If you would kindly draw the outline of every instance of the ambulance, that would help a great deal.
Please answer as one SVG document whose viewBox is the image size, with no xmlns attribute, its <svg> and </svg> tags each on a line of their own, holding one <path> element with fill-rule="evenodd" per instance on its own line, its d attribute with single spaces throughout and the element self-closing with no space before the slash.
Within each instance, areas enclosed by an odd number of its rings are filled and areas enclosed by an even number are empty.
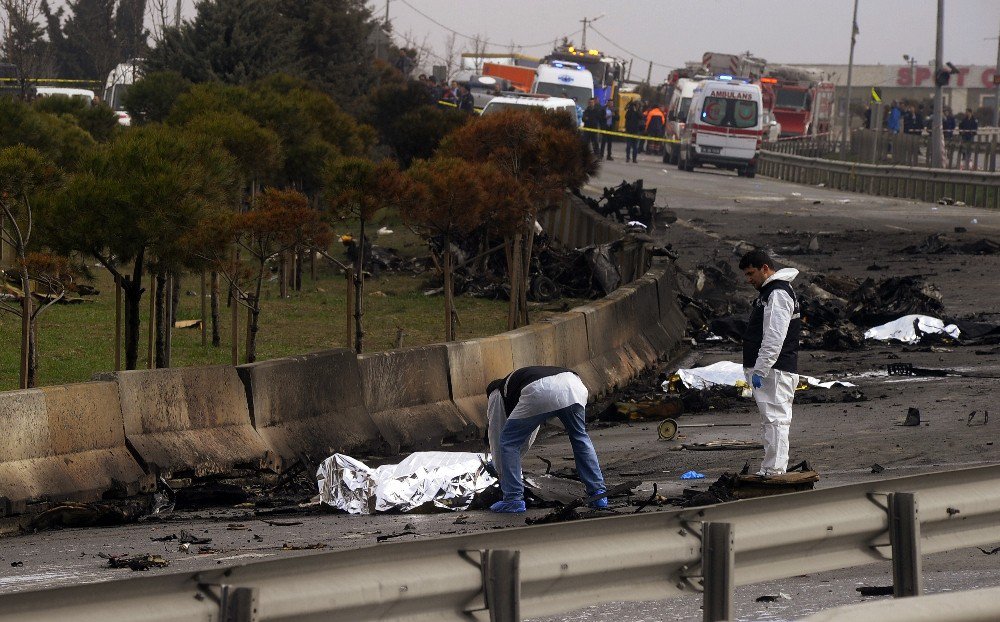
<svg viewBox="0 0 1000 622">
<path fill-rule="evenodd" d="M 711 164 L 718 168 L 735 170 L 739 176 L 754 177 L 763 133 L 763 106 L 760 86 L 741 79 L 735 79 L 728 76 L 720 76 L 716 79 L 704 81 L 694 90 L 685 123 L 681 131 L 677 165 L 680 170 L 692 171 L 696 165 Z"/>
</svg>

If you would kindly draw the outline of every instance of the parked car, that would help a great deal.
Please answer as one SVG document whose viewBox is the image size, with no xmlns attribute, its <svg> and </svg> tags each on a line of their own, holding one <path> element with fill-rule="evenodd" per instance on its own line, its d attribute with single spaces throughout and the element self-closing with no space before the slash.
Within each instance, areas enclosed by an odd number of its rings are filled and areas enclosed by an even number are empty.
<svg viewBox="0 0 1000 622">
<path fill-rule="evenodd" d="M 36 87 L 36 97 L 42 97 L 61 96 L 85 101 L 89 105 L 93 104 L 96 97 L 95 91 L 85 89 L 54 87 Z"/>
<path fill-rule="evenodd" d="M 577 105 L 572 99 L 542 95 L 513 92 L 505 92 L 488 102 L 482 112 L 484 116 L 497 113 L 504 110 L 521 110 L 538 109 L 564 112 L 572 117 L 578 124 Z"/>
</svg>

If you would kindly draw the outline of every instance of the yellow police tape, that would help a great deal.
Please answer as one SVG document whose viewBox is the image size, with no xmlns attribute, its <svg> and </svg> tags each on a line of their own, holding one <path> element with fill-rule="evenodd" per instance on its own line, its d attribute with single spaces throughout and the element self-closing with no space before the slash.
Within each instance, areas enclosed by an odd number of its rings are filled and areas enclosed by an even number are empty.
<svg viewBox="0 0 1000 622">
<path fill-rule="evenodd" d="M 632 134 L 621 132 L 591 128 L 581 127 L 580 130 L 586 132 L 592 132 L 601 134 L 605 134 L 627 138 L 634 138 L 645 141 L 669 143 L 680 143 L 680 140 L 676 139 L 661 137 L 654 137 L 636 134 Z M 446 106 L 456 108 L 457 104 L 439 99 L 437 103 Z M 482 108 L 473 108 L 478 113 L 482 112 Z"/>
<path fill-rule="evenodd" d="M 627 138 L 634 138 L 646 141 L 670 143 L 680 143 L 680 140 L 671 138 L 659 137 L 654 137 L 637 134 L 632 134 L 621 132 L 591 128 L 581 127 L 581 131 L 605 134 Z"/>
<path fill-rule="evenodd" d="M 26 78 L 25 81 L 29 83 L 46 83 L 81 84 L 103 84 L 103 80 L 70 79 L 41 78 Z M 0 78 L 0 82 L 20 82 L 20 79 L 16 78 Z"/>
</svg>

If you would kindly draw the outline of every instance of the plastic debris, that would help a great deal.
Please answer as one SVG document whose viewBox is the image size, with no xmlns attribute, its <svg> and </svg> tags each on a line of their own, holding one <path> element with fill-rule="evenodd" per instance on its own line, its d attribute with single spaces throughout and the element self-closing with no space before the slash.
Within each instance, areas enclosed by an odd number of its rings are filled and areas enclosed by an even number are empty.
<svg viewBox="0 0 1000 622">
<path fill-rule="evenodd" d="M 690 470 L 681 475 L 680 478 L 684 480 L 703 479 L 705 478 L 705 475 L 694 470 Z"/>
<path fill-rule="evenodd" d="M 920 425 L 920 410 L 915 408 L 911 407 L 908 410 L 906 418 L 900 425 L 904 426 L 913 427 Z"/>
<path fill-rule="evenodd" d="M 729 361 L 722 361 L 703 367 L 677 370 L 677 375 L 685 386 L 689 388 L 703 390 L 715 385 L 732 386 L 746 386 L 746 379 L 742 364 Z M 827 389 L 837 387 L 843 387 L 848 388 L 857 386 L 849 382 L 840 380 L 824 381 L 810 376 L 800 375 L 800 387 L 804 383 L 809 386 Z M 669 380 L 663 383 L 662 387 L 664 391 L 668 390 Z"/>
<path fill-rule="evenodd" d="M 918 343 L 924 335 L 943 335 L 955 339 L 959 338 L 961 331 L 955 324 L 945 325 L 942 320 L 928 316 L 920 315 L 907 315 L 887 323 L 870 329 L 864 333 L 864 338 L 882 341 L 897 341 L 910 344 Z"/>
<path fill-rule="evenodd" d="M 321 464 L 316 474 L 321 502 L 352 514 L 369 514 L 391 510 L 410 511 L 425 504 L 448 510 L 467 510 L 476 494 L 483 492 L 497 481 L 486 469 L 487 456 L 477 452 L 433 452 L 414 452 L 398 464 L 381 466 L 373 469 L 358 460 L 342 454 L 333 454 Z"/>
</svg>

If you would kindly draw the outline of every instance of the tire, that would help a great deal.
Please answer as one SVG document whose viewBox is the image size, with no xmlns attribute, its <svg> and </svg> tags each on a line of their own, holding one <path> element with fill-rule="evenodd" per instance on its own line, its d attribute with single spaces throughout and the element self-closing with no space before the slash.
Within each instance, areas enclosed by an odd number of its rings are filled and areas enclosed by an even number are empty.
<svg viewBox="0 0 1000 622">
<path fill-rule="evenodd" d="M 560 287 L 551 279 L 542 275 L 537 275 L 532 280 L 530 289 L 533 300 L 537 302 L 548 302 L 559 298 L 560 294 Z"/>
<path fill-rule="evenodd" d="M 757 165 L 753 164 L 746 167 L 744 174 L 744 176 L 751 179 L 755 177 L 756 171 L 756 166 Z"/>
<path fill-rule="evenodd" d="M 687 157 L 685 161 L 684 169 L 688 172 L 693 172 L 696 165 L 696 163 L 690 149 L 690 147 L 687 151 Z"/>
<path fill-rule="evenodd" d="M 743 167 L 738 167 L 735 169 L 738 177 L 744 177 L 746 169 Z"/>
</svg>

